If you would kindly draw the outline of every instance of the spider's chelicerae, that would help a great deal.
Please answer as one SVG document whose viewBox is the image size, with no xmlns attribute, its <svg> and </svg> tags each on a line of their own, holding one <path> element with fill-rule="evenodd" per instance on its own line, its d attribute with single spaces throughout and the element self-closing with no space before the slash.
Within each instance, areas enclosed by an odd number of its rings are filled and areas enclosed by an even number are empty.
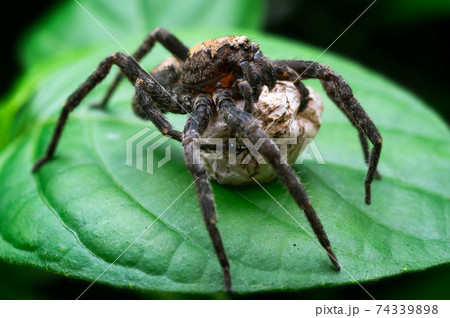
<svg viewBox="0 0 450 318">
<path fill-rule="evenodd" d="M 132 57 L 120 52 L 106 57 L 88 78 L 66 101 L 45 154 L 33 167 L 34 172 L 52 158 L 69 114 L 95 86 L 103 80 L 115 63 L 121 70 L 104 99 L 97 107 L 104 108 L 124 74 L 135 87 L 136 95 L 132 106 L 138 116 L 151 120 L 161 133 L 182 143 L 186 164 L 193 177 L 203 218 L 224 274 L 226 292 L 232 290 L 230 267 L 216 222 L 217 218 L 209 178 L 214 172 L 214 167 L 207 167 L 204 161 L 195 160 L 202 150 L 195 145 L 213 123 L 223 122 L 229 137 L 247 138 L 254 144 L 260 142 L 258 150 L 270 164 L 273 174 L 278 176 L 306 216 L 320 243 L 327 253 L 334 267 L 339 270 L 340 266 L 321 223 L 301 182 L 280 149 L 262 125 L 261 116 L 260 98 L 264 90 L 269 95 L 284 83 L 294 87 L 299 97 L 295 115 L 306 113 L 314 99 L 314 94 L 302 83 L 302 79 L 319 79 L 329 97 L 346 116 L 358 131 L 368 169 L 365 181 L 365 202 L 370 205 L 371 197 L 370 187 L 374 177 L 378 177 L 377 166 L 381 149 L 382 140 L 379 132 L 354 96 L 350 87 L 342 77 L 327 66 L 315 62 L 300 60 L 269 60 L 260 50 L 258 45 L 244 36 L 229 36 L 203 42 L 190 49 L 165 29 L 158 28 L 151 32 Z M 149 74 L 138 64 L 139 60 L 153 48 L 157 41 L 173 54 Z M 174 129 L 163 114 L 167 112 L 189 115 L 183 133 Z M 367 139 L 374 145 L 370 154 Z M 251 176 L 258 180 L 258 171 Z M 260 178 L 261 181 L 268 181 L 272 178 Z M 296 121 L 297 127 L 302 121 Z"/>
</svg>

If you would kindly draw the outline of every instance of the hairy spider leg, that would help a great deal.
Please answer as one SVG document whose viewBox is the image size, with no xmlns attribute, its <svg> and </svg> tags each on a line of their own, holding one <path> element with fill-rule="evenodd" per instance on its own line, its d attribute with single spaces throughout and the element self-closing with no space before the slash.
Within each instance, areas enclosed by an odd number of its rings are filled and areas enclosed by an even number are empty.
<svg viewBox="0 0 450 318">
<path fill-rule="evenodd" d="M 199 139 L 205 130 L 209 122 L 212 106 L 212 100 L 204 95 L 199 95 L 194 104 L 195 109 L 191 115 L 189 116 L 185 125 L 182 143 L 185 161 L 188 168 L 195 180 L 195 185 L 200 206 L 203 218 L 218 258 L 220 264 L 224 273 L 225 287 L 227 292 L 232 292 L 232 285 L 229 264 L 218 228 L 216 227 L 217 217 L 210 182 L 204 165 L 201 160 L 194 161 L 200 157 Z"/>
<path fill-rule="evenodd" d="M 284 80 L 291 81 L 300 93 L 301 99 L 300 106 L 298 112 L 302 112 L 308 106 L 309 98 L 309 91 L 305 85 L 300 79 L 299 75 L 294 70 L 287 66 L 281 65 L 276 65 L 274 68 L 277 80 Z"/>
<path fill-rule="evenodd" d="M 252 95 L 252 89 L 250 84 L 245 80 L 239 80 L 238 86 L 241 95 L 244 99 L 244 111 L 248 112 L 248 113 L 252 114 L 253 110 L 253 105 L 254 103 Z"/>
<path fill-rule="evenodd" d="M 321 245 L 326 251 L 334 267 L 339 270 L 340 266 L 334 253 L 331 248 L 329 240 L 305 190 L 297 175 L 282 155 L 278 147 L 260 127 L 256 119 L 250 114 L 238 109 L 228 92 L 222 92 L 217 95 L 216 100 L 216 104 L 219 108 L 219 113 L 228 125 L 243 136 L 248 137 L 253 144 L 257 143 L 260 138 L 265 139 L 259 150 L 263 156 L 267 159 L 298 205 L 304 212 L 311 226 Z"/>
<path fill-rule="evenodd" d="M 333 71 L 327 66 L 313 61 L 293 60 L 277 60 L 272 62 L 275 65 L 284 65 L 291 68 L 301 75 L 301 79 L 320 79 L 324 88 L 328 95 L 347 117 L 350 121 L 358 130 L 364 155 L 368 164 L 368 171 L 365 178 L 365 204 L 371 204 L 371 184 L 376 173 L 382 146 L 382 137 L 373 122 L 356 99 L 348 83 L 337 73 Z M 369 157 L 368 143 L 361 137 L 361 133 L 371 141 L 373 147 Z"/>
<path fill-rule="evenodd" d="M 36 162 L 33 167 L 33 172 L 37 171 L 41 166 L 52 158 L 70 113 L 75 109 L 86 95 L 98 84 L 105 78 L 114 64 L 118 66 L 122 72 L 132 83 L 136 83 L 137 94 L 143 102 L 147 102 L 143 95 L 142 81 L 145 80 L 145 84 L 149 86 L 145 88 L 145 94 L 150 94 L 152 99 L 156 100 L 162 107 L 175 107 L 183 102 L 173 98 L 177 98 L 175 94 L 170 93 L 166 90 L 161 88 L 159 84 L 154 82 L 146 71 L 142 69 L 136 61 L 131 57 L 121 52 L 117 52 L 109 56 L 102 61 L 94 72 L 80 85 L 76 91 L 72 93 L 66 101 L 62 109 L 50 142 L 47 148 L 45 155 Z M 176 132 L 161 112 L 156 112 L 152 107 L 145 114 L 161 131 L 164 134 L 181 142 L 181 133 Z M 171 106 L 166 105 L 171 104 Z"/>
<path fill-rule="evenodd" d="M 140 61 L 145 55 L 151 51 L 154 46 L 155 42 L 159 42 L 171 53 L 178 59 L 183 61 L 187 58 L 189 50 L 185 45 L 172 34 L 168 31 L 162 28 L 156 28 L 148 34 L 142 43 L 132 56 L 136 61 Z M 118 85 L 123 77 L 123 73 L 119 73 L 114 80 L 101 102 L 92 106 L 95 108 L 104 109 L 112 96 Z"/>
<path fill-rule="evenodd" d="M 151 120 L 162 134 L 170 137 L 178 141 L 182 142 L 182 133 L 174 128 L 168 121 L 161 110 L 164 105 L 172 105 L 173 108 L 182 108 L 174 102 L 178 98 L 176 95 L 169 92 L 159 84 L 149 78 L 138 78 L 135 85 L 136 91 L 136 101 L 138 102 L 133 105 L 135 113 L 140 117 Z M 182 110 L 184 114 L 186 112 Z"/>
<path fill-rule="evenodd" d="M 253 96 L 252 100 L 257 101 L 261 92 L 263 81 L 263 75 L 258 73 L 253 65 L 248 61 L 244 61 L 240 63 L 243 74 L 244 80 L 239 83 L 239 87 L 241 94 L 244 98 L 245 102 L 244 109 L 247 112 L 251 113 L 250 99 L 246 97 L 249 93 Z M 303 111 L 307 107 L 309 100 L 309 92 L 306 86 L 301 81 L 297 73 L 289 67 L 277 65 L 269 72 L 273 72 L 273 80 L 284 80 L 291 81 L 300 93 L 301 98 L 299 112 Z M 270 78 L 271 76 L 264 75 Z M 269 87 L 271 90 L 273 87 Z M 248 90 L 250 87 L 250 93 Z"/>
<path fill-rule="evenodd" d="M 360 142 L 363 152 L 364 160 L 367 165 L 369 165 L 370 157 L 369 144 L 368 146 L 367 138 L 363 131 L 359 130 L 355 123 L 351 123 L 360 131 L 358 131 L 358 134 Z M 378 170 L 376 170 L 374 176 L 375 179 L 381 179 L 381 175 Z M 322 83 L 323 85 L 326 83 Z"/>
</svg>

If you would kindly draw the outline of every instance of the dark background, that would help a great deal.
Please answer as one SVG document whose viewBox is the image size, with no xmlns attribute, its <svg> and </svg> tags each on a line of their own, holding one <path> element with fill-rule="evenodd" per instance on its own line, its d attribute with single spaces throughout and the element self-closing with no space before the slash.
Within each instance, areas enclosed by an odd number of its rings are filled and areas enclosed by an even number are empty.
<svg viewBox="0 0 450 318">
<path fill-rule="evenodd" d="M 410 1 L 403 0 L 389 1 L 379 1 L 333 45 L 330 50 L 357 61 L 394 80 L 415 94 L 449 121 L 450 117 L 448 109 L 448 53 L 443 44 L 448 41 L 450 7 L 446 0 Z M 264 31 L 303 41 L 325 49 L 339 36 L 370 3 L 370 1 L 346 0 L 310 0 L 306 1 L 284 0 L 269 0 L 263 27 Z M 1 279 L 0 284 L 0 299 L 74 299 L 90 284 L 86 282 L 64 278 L 44 271 L 11 265 L 0 262 Z M 22 33 L 31 27 L 36 20 L 58 1 L 41 1 L 26 2 L 19 10 L 1 10 L 0 20 L 4 46 L 0 52 L 1 58 L 0 97 L 8 92 L 22 71 L 16 48 Z M 407 274 L 364 285 L 377 299 L 450 299 L 450 293 L 443 282 L 450 281 L 450 266 L 446 265 L 418 273 Z M 323 289 L 316 289 L 293 293 L 279 293 L 250 295 L 246 298 L 288 298 L 318 299 L 325 298 L 348 299 L 367 299 L 367 295 L 357 285 Z M 141 293 L 108 287 L 97 283 L 84 297 L 97 299 L 136 298 L 224 298 L 224 294 L 198 296 L 157 293 Z M 243 295 L 234 298 L 245 298 Z"/>
</svg>

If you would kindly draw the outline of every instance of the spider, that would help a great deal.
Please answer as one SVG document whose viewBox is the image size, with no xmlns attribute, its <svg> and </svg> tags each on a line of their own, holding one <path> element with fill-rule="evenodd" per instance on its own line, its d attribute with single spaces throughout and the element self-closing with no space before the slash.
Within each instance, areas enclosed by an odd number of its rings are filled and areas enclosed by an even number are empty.
<svg viewBox="0 0 450 318">
<path fill-rule="evenodd" d="M 350 87 L 342 77 L 327 66 L 312 61 L 296 60 L 271 60 L 264 56 L 258 45 L 244 36 L 229 36 L 203 42 L 190 49 L 166 29 L 158 28 L 148 34 L 142 44 L 132 56 L 117 52 L 105 58 L 96 69 L 67 99 L 62 109 L 50 142 L 43 157 L 34 164 L 33 171 L 37 170 L 52 158 L 69 115 L 90 91 L 105 78 L 113 65 L 119 66 L 120 71 L 102 101 L 95 107 L 104 108 L 124 75 L 135 86 L 133 109 L 138 116 L 151 121 L 163 135 L 181 142 L 187 168 L 193 176 L 202 216 L 224 274 L 225 291 L 232 292 L 232 284 L 229 263 L 216 222 L 217 218 L 211 187 L 204 162 L 194 162 L 193 158 L 199 151 L 196 144 L 214 118 L 220 117 L 237 136 L 248 138 L 254 145 L 260 138 L 264 140 L 259 150 L 305 214 L 321 245 L 327 253 L 335 269 L 339 270 L 340 266 L 321 223 L 300 180 L 278 147 L 262 128 L 252 112 L 264 87 L 271 91 L 278 81 L 290 81 L 301 95 L 298 113 L 305 111 L 310 98 L 309 90 L 300 80 L 309 79 L 319 79 L 329 97 L 345 115 L 358 132 L 368 170 L 365 179 L 365 204 L 371 204 L 371 182 L 378 177 L 377 166 L 381 150 L 382 138 L 376 127 L 354 96 Z M 173 55 L 148 74 L 138 63 L 154 46 L 157 41 Z M 164 115 L 165 111 L 180 114 L 190 114 L 186 121 L 183 133 L 174 129 Z M 374 145 L 370 153 L 367 138 Z M 236 106 L 237 101 L 245 102 L 242 108 Z"/>
</svg>

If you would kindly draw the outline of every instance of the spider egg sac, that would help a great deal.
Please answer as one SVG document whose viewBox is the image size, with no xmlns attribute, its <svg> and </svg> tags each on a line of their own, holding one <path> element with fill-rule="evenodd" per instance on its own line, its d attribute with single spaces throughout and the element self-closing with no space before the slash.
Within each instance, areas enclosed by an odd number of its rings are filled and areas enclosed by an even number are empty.
<svg viewBox="0 0 450 318">
<path fill-rule="evenodd" d="M 323 109 L 321 97 L 309 87 L 309 100 L 307 108 L 303 112 L 298 113 L 300 102 L 300 93 L 292 83 L 287 81 L 278 81 L 275 87 L 270 92 L 267 86 L 264 86 L 257 103 L 254 104 L 253 115 L 258 121 L 265 132 L 279 147 L 283 155 L 287 157 L 289 164 L 294 163 L 302 150 L 307 149 L 307 145 L 316 135 L 321 124 L 321 116 Z M 216 150 L 202 149 L 200 153 L 203 161 L 206 166 L 208 175 L 221 184 L 242 185 L 255 183 L 252 177 L 261 183 L 269 182 L 277 175 L 268 162 L 257 151 L 260 145 L 251 143 L 250 140 L 241 138 L 232 131 L 219 116 L 214 116 L 202 136 L 202 144 L 216 144 Z M 244 109 L 244 100 L 236 101 L 237 108 Z M 253 149 L 253 154 L 249 149 L 249 142 Z"/>
</svg>

